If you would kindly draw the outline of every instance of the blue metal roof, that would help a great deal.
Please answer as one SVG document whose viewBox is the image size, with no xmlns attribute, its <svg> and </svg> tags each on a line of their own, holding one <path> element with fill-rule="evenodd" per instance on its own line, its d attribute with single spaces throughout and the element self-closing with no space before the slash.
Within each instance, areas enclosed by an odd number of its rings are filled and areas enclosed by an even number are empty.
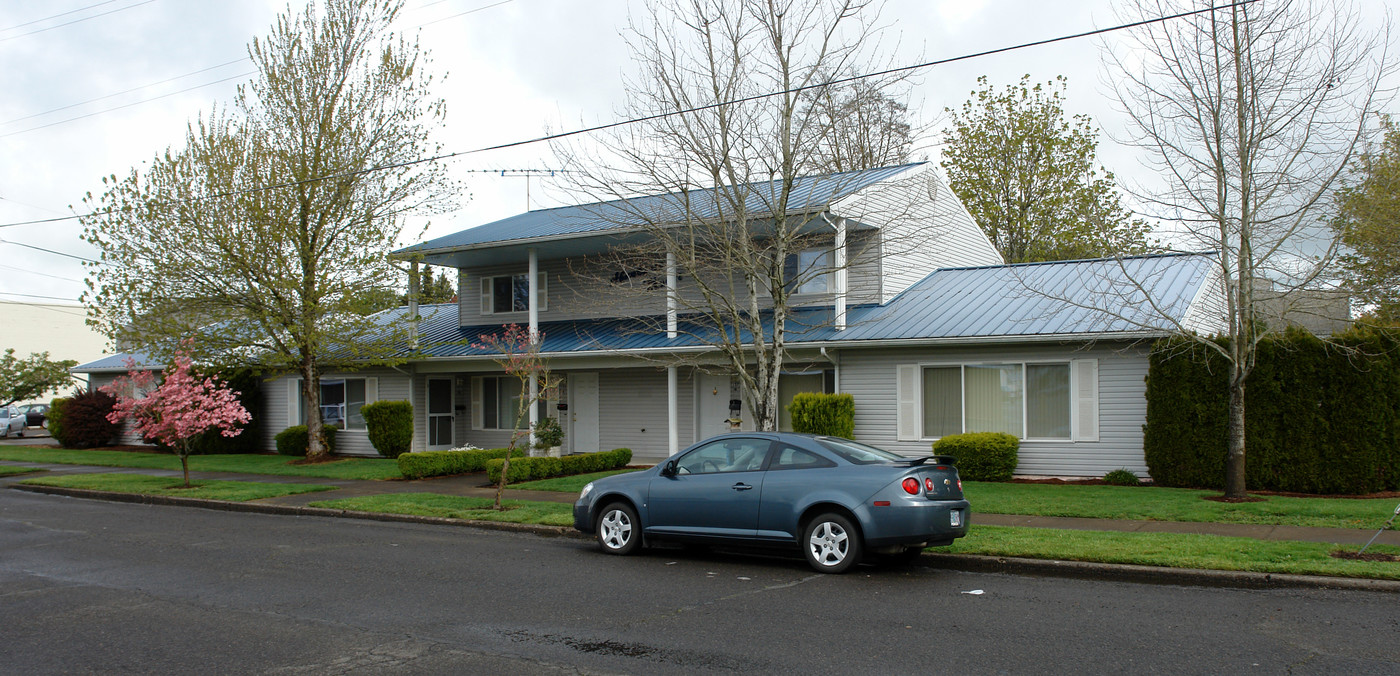
<svg viewBox="0 0 1400 676">
<path fill-rule="evenodd" d="M 165 367 L 164 363 L 153 359 L 144 352 L 138 352 L 116 354 L 70 368 L 70 372 L 84 373 L 105 372 L 126 372 L 132 368 L 127 363 L 129 359 L 134 362 L 134 368 L 141 370 L 159 370 Z"/>
<path fill-rule="evenodd" d="M 603 232 L 628 228 L 628 224 L 679 222 L 686 218 L 705 220 L 717 219 L 731 210 L 718 191 L 708 189 L 686 191 L 532 211 L 458 232 L 398 250 L 395 254 L 433 251 L 509 243 L 515 241 Z M 903 165 L 799 178 L 795 181 L 787 203 L 787 211 L 803 213 L 823 209 L 832 202 L 878 182 L 888 179 L 925 163 Z M 781 182 L 772 181 L 749 185 L 745 195 L 745 207 L 751 215 L 764 216 L 769 214 Z"/>
</svg>

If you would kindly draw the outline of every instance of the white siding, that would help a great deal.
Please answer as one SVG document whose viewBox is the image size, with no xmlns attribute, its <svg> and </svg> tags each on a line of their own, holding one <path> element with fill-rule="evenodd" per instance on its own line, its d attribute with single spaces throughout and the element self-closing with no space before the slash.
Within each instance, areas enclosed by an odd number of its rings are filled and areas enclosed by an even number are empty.
<svg viewBox="0 0 1400 676">
<path fill-rule="evenodd" d="M 1228 325 L 1226 313 L 1225 285 L 1220 267 L 1217 265 L 1212 267 L 1205 282 L 1201 287 L 1182 320 L 1183 328 L 1208 336 L 1224 332 Z"/>
<path fill-rule="evenodd" d="M 891 181 L 874 185 L 832 206 L 833 213 L 855 221 L 880 227 L 882 235 L 880 263 L 883 284 L 880 302 L 887 302 L 935 269 L 942 268 L 1001 264 L 1003 260 L 957 198 L 932 170 L 925 166 Z"/>
<path fill-rule="evenodd" d="M 134 429 L 131 421 L 123 421 L 120 431 L 113 443 L 119 445 L 148 445 Z M 92 392 L 111 384 L 119 378 L 127 375 L 126 373 L 90 374 L 87 389 Z M 66 392 L 63 396 L 69 396 Z"/>
<path fill-rule="evenodd" d="M 608 370 L 599 371 L 599 451 L 625 447 L 633 451 L 634 462 L 657 462 L 667 457 L 669 445 L 667 402 L 667 375 L 665 369 L 652 367 Z M 694 388 L 692 370 L 681 368 L 678 375 L 678 411 L 679 444 L 682 449 L 694 441 Z"/>
<path fill-rule="evenodd" d="M 262 386 L 263 400 L 263 425 L 264 445 L 267 450 L 276 450 L 275 435 L 298 422 L 291 419 L 293 401 L 289 399 L 293 388 L 289 383 L 298 379 L 297 375 L 284 375 L 265 379 Z M 355 378 L 377 378 L 377 400 L 408 400 L 409 376 L 392 369 L 367 369 L 354 372 L 335 372 L 323 374 L 322 379 Z M 370 443 L 366 430 L 339 430 L 336 439 L 336 454 L 376 457 L 380 456 Z M 419 410 L 415 403 L 415 419 Z"/>
<path fill-rule="evenodd" d="M 855 396 L 855 431 L 857 440 L 901 453 L 914 455 L 931 453 L 931 440 L 899 441 L 896 437 L 897 400 L 896 377 L 898 365 L 925 362 L 1014 362 L 1097 358 L 1099 378 L 1099 439 L 1092 442 L 1054 441 L 1021 441 L 1017 474 L 1063 476 L 1099 476 L 1122 467 L 1146 477 L 1142 443 L 1146 406 L 1145 385 L 1148 363 L 1146 346 L 1111 345 L 1102 343 L 1080 350 L 1073 345 L 922 348 L 847 349 L 840 352 L 840 389 Z"/>
</svg>

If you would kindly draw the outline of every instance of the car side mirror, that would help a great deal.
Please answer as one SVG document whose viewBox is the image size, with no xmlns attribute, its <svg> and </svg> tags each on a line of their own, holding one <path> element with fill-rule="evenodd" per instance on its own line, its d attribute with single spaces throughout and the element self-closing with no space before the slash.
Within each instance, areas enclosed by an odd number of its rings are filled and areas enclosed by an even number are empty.
<svg viewBox="0 0 1400 676">
<path fill-rule="evenodd" d="M 661 472 L 663 476 L 674 476 L 677 472 L 676 460 L 670 460 L 664 464 Z"/>
</svg>

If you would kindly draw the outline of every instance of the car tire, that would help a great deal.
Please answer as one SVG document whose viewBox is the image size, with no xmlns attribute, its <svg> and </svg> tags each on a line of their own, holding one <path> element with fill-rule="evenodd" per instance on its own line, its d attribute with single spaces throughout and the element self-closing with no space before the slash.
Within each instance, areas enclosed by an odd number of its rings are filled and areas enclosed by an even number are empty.
<svg viewBox="0 0 1400 676">
<path fill-rule="evenodd" d="M 628 504 L 621 502 L 607 504 L 600 512 L 595 523 L 595 530 L 597 541 L 604 552 L 616 555 L 627 555 L 635 553 L 640 548 L 642 540 L 638 518 L 635 510 Z"/>
<path fill-rule="evenodd" d="M 16 433 L 17 438 L 23 438 L 25 435 L 25 428 L 21 427 Z"/>
<path fill-rule="evenodd" d="M 801 541 L 804 554 L 810 565 L 819 572 L 835 574 L 843 573 L 860 561 L 863 549 L 859 532 L 852 522 L 845 516 L 835 513 L 824 513 L 814 518 L 807 524 Z"/>
</svg>

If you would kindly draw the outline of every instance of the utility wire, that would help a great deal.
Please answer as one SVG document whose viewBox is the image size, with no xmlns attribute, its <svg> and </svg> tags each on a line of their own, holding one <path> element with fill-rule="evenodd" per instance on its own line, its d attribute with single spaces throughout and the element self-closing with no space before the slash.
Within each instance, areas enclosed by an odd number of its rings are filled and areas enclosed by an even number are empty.
<svg viewBox="0 0 1400 676">
<path fill-rule="evenodd" d="M 249 56 L 179 75 L 156 82 L 147 84 L 95 98 L 1 122 L 0 126 L 7 125 L 92 103 L 182 79 L 194 75 L 217 69 L 237 63 L 249 60 Z"/>
<path fill-rule="evenodd" d="M 80 283 L 83 281 L 81 280 L 45 273 L 7 265 L 0 264 L 0 269 L 6 269 L 31 274 L 59 280 Z"/>
<path fill-rule="evenodd" d="M 1088 37 L 1165 22 L 1194 15 L 1251 4 L 1259 0 L 1240 0 L 1235 3 L 1210 7 L 1123 24 L 1115 26 L 1009 46 L 907 66 L 831 80 L 826 82 L 729 100 L 675 111 L 671 111 L 527 139 L 413 160 L 276 184 L 252 189 L 228 191 L 177 201 L 169 204 L 181 204 L 299 186 L 322 181 L 446 160 L 459 157 L 565 138 L 732 105 L 756 101 L 777 96 L 853 82 L 869 78 L 905 72 L 1007 52 Z M 0 228 L 64 221 L 91 216 L 108 215 L 111 209 L 63 217 L 0 224 Z"/>
<path fill-rule="evenodd" d="M 67 301 L 76 303 L 80 301 L 71 298 L 51 296 L 45 295 L 0 291 L 0 295 L 6 295 L 26 297 L 31 298 L 35 298 Z"/>
<path fill-rule="evenodd" d="M 106 0 L 94 4 L 33 20 L 4 28 L 0 28 L 0 32 L 5 32 L 57 18 L 69 15 L 104 5 L 111 4 L 118 0 Z"/>
<path fill-rule="evenodd" d="M 9 244 L 32 249 L 48 253 L 67 257 L 100 265 L 99 261 L 84 257 L 44 248 L 24 243 L 0 239 L 0 244 Z"/>
<path fill-rule="evenodd" d="M 156 1 L 154 0 L 144 0 L 135 4 L 82 18 L 67 22 L 17 35 L 0 38 L 0 42 L 16 39 L 52 30 L 82 22 L 123 11 Z"/>
<path fill-rule="evenodd" d="M 0 134 L 0 138 L 4 138 L 75 121 L 157 100 L 184 93 L 205 87 L 253 75 L 252 71 L 201 84 L 134 102 L 113 107 L 45 124 L 3 134 Z"/>
</svg>

